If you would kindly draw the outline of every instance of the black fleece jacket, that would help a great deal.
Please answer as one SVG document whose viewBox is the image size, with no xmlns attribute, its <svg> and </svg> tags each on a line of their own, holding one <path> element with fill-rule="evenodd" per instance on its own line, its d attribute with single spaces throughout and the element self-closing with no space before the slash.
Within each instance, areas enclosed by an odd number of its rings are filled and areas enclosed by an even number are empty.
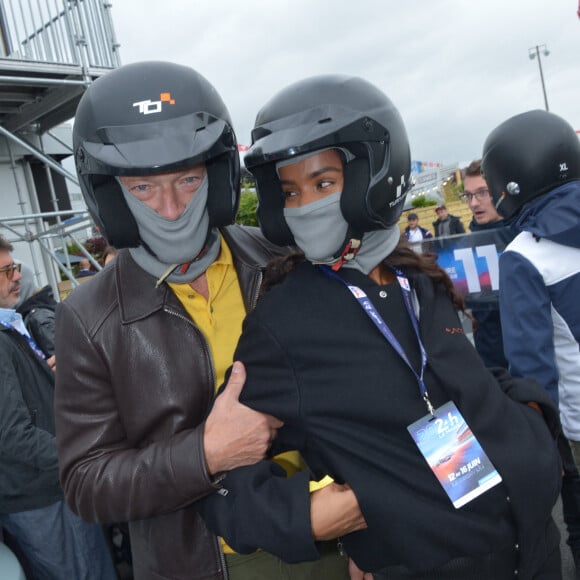
<svg viewBox="0 0 580 580">
<path fill-rule="evenodd" d="M 11 513 L 44 507 L 62 499 L 57 460 L 53 401 L 54 391 L 54 375 L 46 363 L 34 353 L 23 336 L 16 331 L 0 325 L 0 513 Z"/>
<path fill-rule="evenodd" d="M 54 336 L 55 334 L 55 313 L 57 304 L 54 298 L 51 286 L 45 286 L 22 303 L 16 310 L 23 316 L 25 324 L 34 340 L 41 350 L 49 357 L 55 354 Z"/>
<path fill-rule="evenodd" d="M 505 371 L 489 372 L 464 334 L 456 313 L 444 289 L 422 274 L 407 273 L 420 305 L 420 334 L 429 358 L 424 379 L 435 407 L 453 400 L 504 480 L 501 484 L 461 508 L 455 509 L 413 442 L 406 427 L 427 413 L 414 375 L 378 331 L 343 284 L 327 278 L 306 262 L 293 271 L 282 284 L 266 294 L 246 320 L 235 358 L 245 363 L 249 375 L 240 400 L 253 407 L 284 420 L 272 453 L 298 448 L 316 477 L 328 474 L 353 486 L 369 528 L 342 538 L 347 551 L 363 571 L 377 571 L 389 565 L 404 565 L 415 570 L 429 570 L 457 557 L 487 554 L 520 543 L 520 578 L 529 578 L 551 548 L 546 532 L 561 483 L 560 463 L 553 438 L 559 429 L 558 413 L 542 388 L 532 380 L 514 379 Z M 228 473 L 223 483 L 230 493 L 212 496 L 204 503 L 206 522 L 240 552 L 258 546 L 292 561 L 312 558 L 312 538 L 296 537 L 309 527 L 309 500 L 297 501 L 299 483 L 269 476 L 265 464 Z M 341 275 L 364 290 L 393 330 L 416 369 L 420 354 L 397 283 L 382 288 L 357 271 L 342 269 Z M 292 510 L 284 508 L 285 486 L 290 489 Z M 536 400 L 543 410 L 543 418 L 526 403 Z"/>
</svg>

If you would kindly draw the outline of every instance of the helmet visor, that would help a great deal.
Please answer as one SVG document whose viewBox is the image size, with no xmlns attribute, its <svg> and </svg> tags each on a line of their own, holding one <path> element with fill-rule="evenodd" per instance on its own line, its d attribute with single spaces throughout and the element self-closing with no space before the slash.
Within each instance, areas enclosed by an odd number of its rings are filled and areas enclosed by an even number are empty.
<svg viewBox="0 0 580 580">
<path fill-rule="evenodd" d="M 82 173 L 112 175 L 141 175 L 170 170 L 179 167 L 203 162 L 235 148 L 235 140 L 231 129 L 225 121 L 206 113 L 197 113 L 163 121 L 121 126 L 103 127 L 97 131 L 100 142 L 96 143 L 87 141 L 82 145 L 86 153 L 77 165 Z"/>
<path fill-rule="evenodd" d="M 379 141 L 385 139 L 386 131 L 380 124 L 367 117 L 362 122 L 360 112 L 338 105 L 330 104 L 310 109 L 258 126 L 252 133 L 254 144 L 244 158 L 245 165 L 249 169 L 256 166 L 277 161 L 324 148 L 351 142 L 370 141 Z"/>
</svg>

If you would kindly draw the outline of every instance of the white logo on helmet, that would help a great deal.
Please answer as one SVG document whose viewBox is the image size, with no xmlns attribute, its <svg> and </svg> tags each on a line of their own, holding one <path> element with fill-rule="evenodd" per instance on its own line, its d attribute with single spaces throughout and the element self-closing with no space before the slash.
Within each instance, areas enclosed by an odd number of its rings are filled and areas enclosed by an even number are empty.
<svg viewBox="0 0 580 580">
<path fill-rule="evenodd" d="M 399 198 L 401 195 L 403 191 L 403 189 L 406 183 L 405 180 L 405 176 L 401 174 L 401 178 L 400 183 L 397 187 L 396 193 L 396 197 Z"/>
<path fill-rule="evenodd" d="M 138 107 L 139 113 L 146 115 L 153 114 L 161 112 L 163 107 L 163 103 L 169 103 L 169 105 L 175 104 L 175 100 L 171 98 L 171 94 L 168 92 L 160 93 L 160 100 L 153 101 L 149 99 L 133 103 L 132 106 L 134 107 Z"/>
<path fill-rule="evenodd" d="M 406 184 L 405 174 L 401 175 L 400 183 L 396 189 L 396 195 L 395 199 L 389 203 L 389 207 L 392 207 L 396 205 L 404 199 L 401 197 Z M 387 181 L 392 186 L 394 180 L 390 176 Z"/>
</svg>

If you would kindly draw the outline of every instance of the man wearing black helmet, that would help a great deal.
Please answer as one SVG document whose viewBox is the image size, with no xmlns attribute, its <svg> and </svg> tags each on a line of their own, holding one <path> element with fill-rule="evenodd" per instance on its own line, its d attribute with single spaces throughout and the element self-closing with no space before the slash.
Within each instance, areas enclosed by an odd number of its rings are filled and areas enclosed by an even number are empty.
<svg viewBox="0 0 580 580">
<path fill-rule="evenodd" d="M 505 218 L 510 218 L 520 233 L 508 246 L 501 256 L 499 269 L 500 307 L 505 352 L 511 373 L 515 375 L 532 377 L 541 383 L 559 407 L 564 434 L 568 440 L 574 456 L 576 467 L 580 467 L 580 311 L 578 304 L 580 293 L 580 142 L 573 128 L 560 116 L 541 110 L 534 110 L 513 117 L 503 122 L 489 134 L 484 144 L 482 170 L 497 210 Z M 577 574 L 580 579 L 580 510 L 578 474 L 573 465 L 567 467 L 568 450 L 564 441 L 563 458 L 568 477 L 574 479 L 569 490 L 565 477 L 562 493 L 565 519 L 568 525 Z"/>
<path fill-rule="evenodd" d="M 392 102 L 379 88 L 356 76 L 324 75 L 295 82 L 274 95 L 258 113 L 246 165 L 256 178 L 261 226 L 266 237 L 279 245 L 296 244 L 303 252 L 280 259 L 268 274 L 269 289 L 247 317 L 235 356 L 247 366 L 247 380 L 241 399 L 254 408 L 284 419 L 272 449 L 299 449 L 313 472 L 351 485 L 369 528 L 343 536 L 342 543 L 351 560 L 352 577 L 397 580 L 457 580 L 558 579 L 560 570 L 558 534 L 550 515 L 560 484 L 560 467 L 552 435 L 559 427 L 556 409 L 547 394 L 533 381 L 512 378 L 504 369 L 488 370 L 463 332 L 457 314 L 464 303 L 433 254 L 418 254 L 400 240 L 398 225 L 409 183 L 410 150 L 404 123 Z M 291 559 L 309 551 L 304 537 L 285 527 L 277 506 L 297 494 L 286 479 L 262 477 L 263 463 L 229 472 L 224 484 L 228 494 L 213 494 L 204 500 L 204 517 L 238 549 L 246 551 L 257 545 Z M 290 501 L 296 509 L 308 509 L 307 502 Z M 260 523 L 252 528 L 242 524 L 249 520 Z"/>
<path fill-rule="evenodd" d="M 223 393 L 212 406 L 215 391 L 229 366 L 245 313 L 255 306 L 266 261 L 281 250 L 266 242 L 257 229 L 232 226 L 239 198 L 239 156 L 229 113 L 213 86 L 193 69 L 169 63 L 147 62 L 128 65 L 106 75 L 89 86 L 78 107 L 73 133 L 75 158 L 82 191 L 92 217 L 110 244 L 121 250 L 112 265 L 77 290 L 58 308 L 56 341 L 59 364 L 56 393 L 57 437 L 62 482 L 68 502 L 84 518 L 101 522 L 129 521 L 135 579 L 142 580 L 206 578 L 220 580 L 228 577 L 223 552 L 229 550 L 210 533 L 197 513 L 196 500 L 219 489 L 226 470 L 262 460 L 282 423 L 274 417 L 251 410 L 237 401 L 244 381 L 244 366 L 237 364 Z M 362 523 L 353 492 L 336 484 L 309 495 L 307 473 L 295 480 L 302 483 L 303 498 L 318 508 L 321 498 L 329 516 L 320 524 L 317 509 L 301 518 L 289 518 L 288 524 L 326 539 Z M 325 575 L 316 562 L 305 578 Z M 232 578 L 245 578 L 243 566 Z M 336 559 L 345 571 L 345 561 Z"/>
</svg>

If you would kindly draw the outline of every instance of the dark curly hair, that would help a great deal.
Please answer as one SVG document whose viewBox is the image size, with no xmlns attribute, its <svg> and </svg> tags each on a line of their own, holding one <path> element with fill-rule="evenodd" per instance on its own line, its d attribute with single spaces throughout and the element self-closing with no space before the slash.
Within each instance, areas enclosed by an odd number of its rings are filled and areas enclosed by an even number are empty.
<svg viewBox="0 0 580 580">
<path fill-rule="evenodd" d="M 465 303 L 463 298 L 455 289 L 448 275 L 437 263 L 437 255 L 433 253 L 426 253 L 420 254 L 414 251 L 402 238 L 392 252 L 383 260 L 382 264 L 387 267 L 397 267 L 408 271 L 413 270 L 427 275 L 435 284 L 439 284 L 444 287 L 454 306 L 457 310 L 465 313 Z M 301 263 L 306 261 L 304 254 L 298 251 L 272 260 L 267 266 L 261 291 L 262 294 L 283 281 L 285 277 Z"/>
</svg>

